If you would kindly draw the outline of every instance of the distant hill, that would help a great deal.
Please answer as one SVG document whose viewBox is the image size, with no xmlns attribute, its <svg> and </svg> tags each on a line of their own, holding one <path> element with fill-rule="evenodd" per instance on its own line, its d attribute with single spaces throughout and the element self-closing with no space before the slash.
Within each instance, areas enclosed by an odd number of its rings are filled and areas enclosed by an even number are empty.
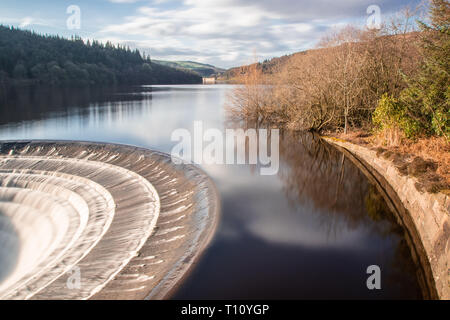
<svg viewBox="0 0 450 320">
<path fill-rule="evenodd" d="M 196 62 L 188 61 L 171 61 L 155 60 L 151 60 L 155 63 L 166 66 L 183 70 L 188 70 L 196 73 L 203 77 L 210 77 L 214 75 L 218 75 L 223 73 L 227 70 L 219 68 L 209 64 L 204 64 Z"/>
<path fill-rule="evenodd" d="M 302 52 L 298 52 L 290 55 L 286 55 L 281 57 L 277 57 L 253 64 L 236 67 L 231 68 L 222 73 L 218 79 L 220 81 L 233 82 L 237 82 L 240 74 L 245 74 L 248 68 L 255 65 L 259 68 L 261 68 L 264 74 L 270 74 L 276 72 L 277 68 L 283 65 L 292 57 L 298 55 L 306 54 L 306 50 Z"/>
<path fill-rule="evenodd" d="M 128 85 L 151 84 L 184 84 L 201 83 L 203 79 L 197 74 L 190 71 L 154 63 L 147 57 L 143 56 L 139 51 L 108 42 L 104 44 L 95 41 L 86 43 L 79 38 L 67 39 L 57 36 L 42 35 L 10 27 L 0 26 L 0 84 L 28 84 L 69 85 L 103 85 L 124 84 Z"/>
<path fill-rule="evenodd" d="M 248 65 L 245 65 L 231 68 L 222 73 L 218 78 L 219 81 L 234 83 L 240 82 L 239 76 L 246 73 L 248 69 L 254 66 L 261 70 L 262 70 L 263 74 L 268 75 L 278 72 L 280 68 L 283 68 L 288 61 L 293 58 L 304 55 L 308 53 L 320 53 L 329 50 L 329 48 L 316 48 L 308 50 L 302 51 L 279 57 L 275 57 L 271 59 L 264 60 L 263 62 L 259 62 Z M 400 38 L 405 39 L 411 43 L 415 43 L 418 39 L 420 33 L 412 32 L 406 35 L 388 36 L 379 37 L 380 39 L 384 37 L 389 38 Z"/>
</svg>

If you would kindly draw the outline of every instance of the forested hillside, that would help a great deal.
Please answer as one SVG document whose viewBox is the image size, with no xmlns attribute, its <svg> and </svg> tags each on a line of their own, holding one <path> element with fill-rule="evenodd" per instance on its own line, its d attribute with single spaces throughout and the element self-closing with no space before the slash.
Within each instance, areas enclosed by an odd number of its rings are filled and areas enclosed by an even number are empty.
<svg viewBox="0 0 450 320">
<path fill-rule="evenodd" d="M 289 55 L 285 55 L 281 57 L 277 57 L 270 59 L 265 60 L 262 62 L 258 62 L 253 64 L 236 67 L 231 68 L 227 70 L 218 77 L 219 80 L 224 81 L 235 82 L 239 83 L 242 79 L 240 79 L 241 76 L 249 72 L 250 69 L 255 68 L 262 71 L 265 74 L 271 74 L 278 71 L 280 67 L 288 63 L 291 58 L 298 55 L 303 55 L 307 52 L 305 50 L 304 52 L 300 52 Z"/>
<path fill-rule="evenodd" d="M 220 68 L 216 67 L 212 65 L 189 61 L 170 61 L 152 60 L 156 63 L 167 66 L 175 68 L 188 70 L 196 73 L 203 77 L 209 77 L 221 74 L 227 70 Z"/>
<path fill-rule="evenodd" d="M 201 83 L 201 77 L 194 73 L 165 66 L 151 62 L 150 57 L 143 56 L 139 51 L 109 43 L 103 44 L 96 41 L 86 43 L 79 38 L 67 39 L 57 36 L 46 36 L 10 27 L 0 26 L 0 83 L 11 84 L 36 83 L 54 85 L 94 85 L 131 84 L 182 84 Z"/>
</svg>

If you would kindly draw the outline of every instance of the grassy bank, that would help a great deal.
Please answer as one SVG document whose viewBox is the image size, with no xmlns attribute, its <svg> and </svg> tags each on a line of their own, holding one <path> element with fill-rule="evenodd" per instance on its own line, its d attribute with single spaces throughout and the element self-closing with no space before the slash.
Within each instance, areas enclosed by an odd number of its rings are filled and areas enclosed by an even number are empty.
<svg viewBox="0 0 450 320">
<path fill-rule="evenodd" d="M 437 137 L 433 136 L 414 139 L 403 139 L 402 143 L 393 145 L 386 145 L 383 139 L 376 135 L 368 134 L 361 130 L 354 129 L 346 134 L 330 132 L 328 135 L 346 141 L 369 148 L 376 151 L 378 155 L 393 162 L 401 174 L 406 175 L 413 176 L 417 178 L 416 188 L 420 191 L 425 191 L 431 193 L 441 192 L 450 196 L 450 145 L 445 137 Z"/>
</svg>

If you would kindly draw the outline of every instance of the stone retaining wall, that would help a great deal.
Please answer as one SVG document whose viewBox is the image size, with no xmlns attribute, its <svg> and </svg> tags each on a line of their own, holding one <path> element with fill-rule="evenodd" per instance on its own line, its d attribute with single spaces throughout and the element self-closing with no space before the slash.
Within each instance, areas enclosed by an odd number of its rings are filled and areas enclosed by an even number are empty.
<svg viewBox="0 0 450 320">
<path fill-rule="evenodd" d="M 416 229 L 411 233 L 416 233 L 421 243 L 422 250 L 428 260 L 431 276 L 435 286 L 436 294 L 432 294 L 431 297 L 435 295 L 441 299 L 450 299 L 450 256 L 449 252 L 450 246 L 450 197 L 442 193 L 433 194 L 425 192 L 419 192 L 415 186 L 417 179 L 413 177 L 401 175 L 400 173 L 391 161 L 378 156 L 376 152 L 365 147 L 353 144 L 339 139 L 334 138 L 324 137 L 326 141 L 349 152 L 357 158 L 365 162 L 370 168 L 383 177 L 392 188 L 405 209 L 403 214 L 407 215 L 407 220 L 412 221 L 409 226 L 405 222 L 405 227 L 409 229 Z"/>
</svg>

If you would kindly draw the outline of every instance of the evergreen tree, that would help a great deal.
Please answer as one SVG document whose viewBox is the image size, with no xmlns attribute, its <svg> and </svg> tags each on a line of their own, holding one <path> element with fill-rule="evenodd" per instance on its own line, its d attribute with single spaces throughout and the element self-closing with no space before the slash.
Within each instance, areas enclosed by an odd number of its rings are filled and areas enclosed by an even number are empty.
<svg viewBox="0 0 450 320">
<path fill-rule="evenodd" d="M 76 35 L 70 40 L 55 36 L 44 36 L 28 31 L 23 31 L 13 27 L 0 26 L 0 80 L 2 84 L 38 83 L 56 85 L 100 85 L 123 84 L 129 85 L 150 84 L 178 84 L 201 83 L 201 77 L 193 73 L 151 63 L 149 56 L 144 58 L 138 50 L 132 50 L 128 47 L 118 45 L 114 45 L 110 42 L 103 44 L 95 40 L 85 42 Z"/>
<path fill-rule="evenodd" d="M 409 81 L 409 86 L 402 94 L 401 99 L 405 106 L 408 114 L 414 120 L 426 131 L 431 134 L 443 135 L 450 139 L 450 83 L 449 79 L 450 65 L 450 3 L 446 0 L 431 0 L 430 7 L 430 23 L 420 22 L 421 28 L 423 32 L 422 47 L 421 47 L 424 58 L 424 63 L 418 75 Z"/>
</svg>

